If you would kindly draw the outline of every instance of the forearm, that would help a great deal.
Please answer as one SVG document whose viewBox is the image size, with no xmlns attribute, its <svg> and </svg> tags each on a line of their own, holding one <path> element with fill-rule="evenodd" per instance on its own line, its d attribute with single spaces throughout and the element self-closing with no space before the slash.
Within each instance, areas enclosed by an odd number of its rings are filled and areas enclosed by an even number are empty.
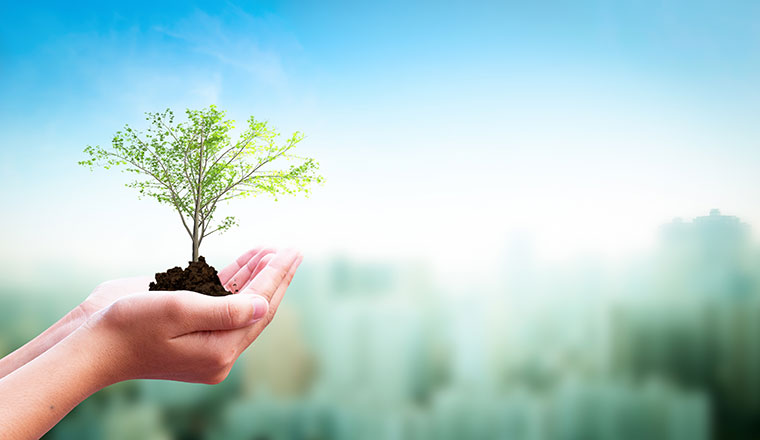
<svg viewBox="0 0 760 440">
<path fill-rule="evenodd" d="M 0 360 L 0 379 L 6 376 L 34 359 L 61 341 L 80 326 L 85 321 L 86 315 L 78 306 L 41 334 L 26 344 Z"/>
<path fill-rule="evenodd" d="M 0 426 L 2 426 L 3 438 L 16 439 L 38 438 L 42 436 L 79 403 L 98 390 L 116 381 L 112 370 L 118 357 L 110 352 L 107 340 L 102 340 L 87 328 L 82 327 L 39 356 L 0 380 Z"/>
</svg>

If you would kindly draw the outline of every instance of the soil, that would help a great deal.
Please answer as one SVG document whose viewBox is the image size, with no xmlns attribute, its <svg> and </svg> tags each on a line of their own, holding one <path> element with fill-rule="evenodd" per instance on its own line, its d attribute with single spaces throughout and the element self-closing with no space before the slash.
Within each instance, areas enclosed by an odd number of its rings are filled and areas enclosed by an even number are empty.
<svg viewBox="0 0 760 440">
<path fill-rule="evenodd" d="M 219 279 L 218 274 L 214 267 L 208 265 L 203 256 L 200 256 L 197 262 L 189 262 L 189 266 L 184 270 L 180 267 L 176 267 L 169 269 L 165 272 L 155 274 L 156 282 L 149 283 L 149 290 L 154 291 L 161 291 L 184 290 L 193 291 L 211 296 L 223 296 L 232 294 L 224 288 Z"/>
</svg>

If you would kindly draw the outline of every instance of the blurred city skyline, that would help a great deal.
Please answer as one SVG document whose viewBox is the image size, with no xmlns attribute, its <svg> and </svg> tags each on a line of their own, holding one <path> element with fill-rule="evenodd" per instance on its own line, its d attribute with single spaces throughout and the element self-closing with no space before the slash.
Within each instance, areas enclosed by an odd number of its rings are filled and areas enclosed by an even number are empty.
<svg viewBox="0 0 760 440">
<path fill-rule="evenodd" d="M 173 438 L 200 439 L 261 437 L 275 439 L 509 438 L 514 440 L 613 439 L 693 440 L 697 439 L 753 439 L 760 402 L 760 275 L 760 245 L 750 240 L 748 223 L 714 209 L 694 219 L 678 219 L 661 224 L 654 248 L 622 264 L 610 264 L 604 259 L 551 262 L 532 258 L 529 246 L 513 245 L 499 264 L 504 268 L 494 279 L 472 279 L 467 287 L 444 283 L 426 267 L 393 260 L 367 262 L 351 258 L 335 258 L 305 263 L 290 289 L 276 322 L 239 360 L 229 379 L 219 388 L 149 380 L 121 384 L 94 395 L 53 430 L 48 438 Z M 9 295 L 0 296 L 0 353 L 20 345 L 65 308 L 65 297 L 78 293 L 67 285 L 54 294 L 39 292 L 19 298 Z M 42 308 L 38 299 L 47 295 L 49 299 Z"/>
</svg>

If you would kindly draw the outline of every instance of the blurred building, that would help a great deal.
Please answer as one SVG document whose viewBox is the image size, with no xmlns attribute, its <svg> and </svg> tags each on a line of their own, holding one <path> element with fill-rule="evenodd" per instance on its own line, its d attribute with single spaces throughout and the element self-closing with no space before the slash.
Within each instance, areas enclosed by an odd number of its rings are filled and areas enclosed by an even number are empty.
<svg viewBox="0 0 760 440">
<path fill-rule="evenodd" d="M 275 321 L 240 360 L 225 383 L 214 387 L 155 381 L 120 384 L 100 392 L 81 405 L 46 437 L 52 439 L 144 438 L 167 439 L 444 439 L 609 440 L 754 439 L 760 430 L 760 304 L 757 251 L 749 239 L 749 225 L 715 210 L 692 221 L 676 220 L 662 228 L 657 250 L 616 269 L 602 259 L 583 259 L 551 264 L 537 260 L 526 241 L 507 254 L 508 267 L 490 280 L 469 279 L 459 286 L 439 285 L 422 263 L 406 261 L 361 261 L 341 257 L 302 266 Z M 34 334 L 20 304 L 12 305 L 18 313 L 7 313 L 0 344 L 13 346 Z"/>
<path fill-rule="evenodd" d="M 749 227 L 736 217 L 721 215 L 718 210 L 712 210 L 708 216 L 699 217 L 690 223 L 677 220 L 663 228 L 660 250 L 652 261 L 656 268 L 646 284 L 650 290 L 621 304 L 615 309 L 612 320 L 615 373 L 638 380 L 656 377 L 689 389 L 704 390 L 711 400 L 714 438 L 753 439 L 760 428 L 760 294 L 757 281 L 758 260 L 753 252 L 749 236 Z"/>
</svg>

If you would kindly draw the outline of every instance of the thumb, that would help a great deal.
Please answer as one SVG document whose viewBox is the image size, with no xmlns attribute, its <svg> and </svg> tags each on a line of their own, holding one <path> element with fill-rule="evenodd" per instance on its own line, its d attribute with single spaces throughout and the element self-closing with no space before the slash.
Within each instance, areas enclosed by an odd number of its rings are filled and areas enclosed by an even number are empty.
<svg viewBox="0 0 760 440">
<path fill-rule="evenodd" d="M 260 295 L 241 294 L 229 295 L 221 297 L 214 297 L 193 293 L 193 300 L 187 303 L 188 309 L 188 324 L 192 331 L 213 330 L 230 330 L 245 327 L 266 316 L 269 306 L 268 301 Z"/>
</svg>

